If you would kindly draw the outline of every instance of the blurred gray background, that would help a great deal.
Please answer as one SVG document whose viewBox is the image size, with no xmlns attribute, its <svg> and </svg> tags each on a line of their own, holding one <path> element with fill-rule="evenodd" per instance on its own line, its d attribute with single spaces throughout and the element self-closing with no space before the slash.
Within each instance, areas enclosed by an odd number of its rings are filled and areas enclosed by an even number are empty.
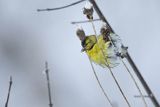
<svg viewBox="0 0 160 107">
<path fill-rule="evenodd" d="M 11 95 L 9 103 L 9 107 L 48 107 L 48 96 L 46 83 L 46 79 L 44 73 L 44 63 L 47 59 L 49 63 L 52 91 L 55 107 L 105 107 L 109 105 L 100 89 L 94 76 L 89 62 L 85 53 L 80 53 L 81 47 L 80 42 L 76 36 L 75 32 L 76 30 L 76 26 L 69 23 L 72 21 L 86 20 L 85 16 L 82 13 L 82 9 L 86 3 L 84 2 L 75 6 L 62 10 L 47 12 L 37 12 L 36 9 L 41 8 L 56 7 L 65 5 L 77 1 L 75 0 L 4 0 L 0 0 L 0 106 L 3 107 L 6 100 L 9 82 L 9 76 L 13 75 L 13 86 L 11 91 Z M 122 39 L 124 44 L 129 47 L 129 51 L 134 60 L 148 84 L 151 88 L 160 103 L 160 87 L 159 83 L 160 79 L 159 73 L 160 65 L 159 59 L 160 51 L 160 36 L 160 0 L 97 0 L 97 3 L 104 14 L 115 31 Z M 126 95 L 131 103 L 132 107 L 142 107 L 143 104 L 140 98 L 134 98 L 134 95 L 138 95 L 138 92 L 133 82 L 122 65 L 121 65 L 113 69 L 116 76 Z M 108 70 L 102 68 L 95 64 L 95 68 L 102 84 L 115 106 L 116 107 L 126 107 L 126 105 L 114 82 Z M 87 34 L 92 34 L 94 33 L 90 23 L 81 25 Z M 97 33 L 102 24 L 101 22 L 95 22 Z M 149 107 L 153 107 L 153 106 L 150 100 L 146 98 Z M 98 18 L 95 12 L 93 17 Z M 144 89 L 142 93 L 146 94 Z"/>
</svg>

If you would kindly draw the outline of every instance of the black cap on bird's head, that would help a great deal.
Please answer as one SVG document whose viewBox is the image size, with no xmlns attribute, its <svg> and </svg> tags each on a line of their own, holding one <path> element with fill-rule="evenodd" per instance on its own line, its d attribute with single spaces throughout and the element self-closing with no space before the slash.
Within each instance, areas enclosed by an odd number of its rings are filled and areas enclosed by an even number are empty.
<svg viewBox="0 0 160 107">
<path fill-rule="evenodd" d="M 84 30 L 82 28 L 78 28 L 76 32 L 76 33 L 78 37 L 81 41 L 81 42 L 84 41 L 84 40 L 86 37 Z"/>
</svg>

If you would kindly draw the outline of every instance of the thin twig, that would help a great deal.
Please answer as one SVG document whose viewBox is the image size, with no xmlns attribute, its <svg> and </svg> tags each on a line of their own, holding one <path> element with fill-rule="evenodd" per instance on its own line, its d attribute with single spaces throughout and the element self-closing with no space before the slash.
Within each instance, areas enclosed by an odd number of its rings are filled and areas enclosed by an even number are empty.
<svg viewBox="0 0 160 107">
<path fill-rule="evenodd" d="M 114 107 L 110 99 L 107 94 L 104 90 L 99 80 L 95 70 L 92 63 L 91 59 L 88 57 L 92 68 L 94 74 L 99 85 L 101 89 L 107 100 L 111 106 L 112 107 Z"/>
<path fill-rule="evenodd" d="M 111 69 L 111 68 L 108 67 L 111 74 L 115 82 L 118 87 L 118 88 L 120 91 L 128 106 L 128 107 L 132 107 L 131 106 L 127 98 L 122 90 L 122 89 L 119 84 Z"/>
<path fill-rule="evenodd" d="M 43 9 L 37 9 L 38 12 L 43 11 L 51 11 L 58 10 L 70 7 L 80 3 L 84 1 L 87 1 L 85 0 L 79 0 L 79 1 L 72 3 L 68 5 L 63 6 L 55 8 L 51 8 Z"/>
<path fill-rule="evenodd" d="M 141 97 L 145 107 L 147 107 L 147 103 L 146 102 L 143 94 L 139 86 L 138 85 L 138 84 L 135 79 L 134 77 L 127 66 L 123 60 L 122 58 L 121 60 L 122 62 L 129 74 L 136 86 L 136 87 L 138 90 L 140 94 L 140 98 Z"/>
<path fill-rule="evenodd" d="M 13 83 L 12 80 L 12 76 L 10 76 L 9 86 L 8 93 L 7 100 L 5 104 L 5 107 L 8 107 L 8 103 L 9 101 L 10 95 L 12 84 Z"/>
<path fill-rule="evenodd" d="M 45 65 L 45 69 L 47 70 L 45 70 L 47 81 L 48 90 L 49 100 L 49 107 L 53 107 L 52 99 L 51 90 L 50 83 L 49 74 L 48 63 L 46 61 Z"/>
<path fill-rule="evenodd" d="M 72 24 L 76 24 L 83 23 L 87 23 L 91 21 L 87 20 L 84 20 L 86 21 L 74 21 L 70 23 Z M 93 21 L 100 21 L 102 19 L 93 19 Z"/>
<path fill-rule="evenodd" d="M 137 98 L 141 98 L 143 96 L 139 95 L 136 95 L 133 97 Z M 143 95 L 144 98 L 149 98 L 151 97 L 147 95 Z"/>
</svg>

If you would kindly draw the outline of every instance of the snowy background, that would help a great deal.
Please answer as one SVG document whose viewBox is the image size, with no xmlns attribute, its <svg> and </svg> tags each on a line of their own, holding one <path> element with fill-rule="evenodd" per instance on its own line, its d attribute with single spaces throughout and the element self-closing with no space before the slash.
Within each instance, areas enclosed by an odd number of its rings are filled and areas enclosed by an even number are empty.
<svg viewBox="0 0 160 107">
<path fill-rule="evenodd" d="M 48 96 L 46 83 L 46 79 L 44 73 L 44 63 L 47 59 L 49 63 L 52 91 L 52 94 L 54 98 L 54 103 L 55 107 L 105 107 L 109 105 L 100 89 L 94 76 L 89 62 L 85 53 L 80 53 L 81 47 L 80 42 L 75 33 L 76 29 L 75 25 L 69 24 L 73 21 L 86 20 L 85 16 L 82 13 L 82 9 L 85 4 L 85 2 L 63 10 L 48 12 L 37 12 L 36 9 L 41 8 L 55 7 L 62 6 L 76 1 L 74 0 L 0 0 L 0 106 L 4 107 L 7 95 L 10 74 L 13 76 L 13 86 L 11 91 L 11 95 L 9 103 L 9 107 L 48 107 Z M 160 0 L 97 0 L 98 5 L 114 30 L 122 39 L 124 44 L 129 47 L 129 52 L 137 65 L 148 84 L 160 103 L 160 88 L 159 81 L 160 81 L 159 74 L 160 64 L 159 60 L 160 50 L 159 46 L 160 36 Z M 120 65 L 113 70 L 132 106 L 133 107 L 142 107 L 143 105 L 142 100 L 138 98 L 134 98 L 134 95 L 138 95 L 138 92 L 133 82 L 122 65 Z M 107 70 L 95 65 L 96 70 L 102 84 L 115 106 L 116 107 L 127 107 L 110 74 Z M 92 34 L 94 33 L 90 23 L 81 25 L 87 34 Z M 95 22 L 97 33 L 102 24 L 101 22 Z M 149 107 L 154 107 L 149 99 L 146 99 Z M 94 17 L 98 19 L 98 17 L 94 12 Z M 144 89 L 142 93 L 146 94 Z"/>
</svg>

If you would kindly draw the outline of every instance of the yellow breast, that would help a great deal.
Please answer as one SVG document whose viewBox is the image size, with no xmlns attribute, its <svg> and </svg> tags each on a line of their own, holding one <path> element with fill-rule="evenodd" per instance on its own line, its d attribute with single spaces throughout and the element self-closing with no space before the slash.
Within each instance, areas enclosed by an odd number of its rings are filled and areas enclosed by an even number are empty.
<svg viewBox="0 0 160 107">
<path fill-rule="evenodd" d="M 99 36 L 98 39 L 98 43 L 95 44 L 91 50 L 87 50 L 86 52 L 88 56 L 89 56 L 91 60 L 97 64 L 101 65 L 103 67 L 107 67 L 108 64 L 110 64 L 110 62 L 107 57 L 108 55 L 107 49 L 109 46 L 110 42 L 106 42 L 106 44 L 104 40 L 103 41 L 103 36 Z"/>
</svg>

